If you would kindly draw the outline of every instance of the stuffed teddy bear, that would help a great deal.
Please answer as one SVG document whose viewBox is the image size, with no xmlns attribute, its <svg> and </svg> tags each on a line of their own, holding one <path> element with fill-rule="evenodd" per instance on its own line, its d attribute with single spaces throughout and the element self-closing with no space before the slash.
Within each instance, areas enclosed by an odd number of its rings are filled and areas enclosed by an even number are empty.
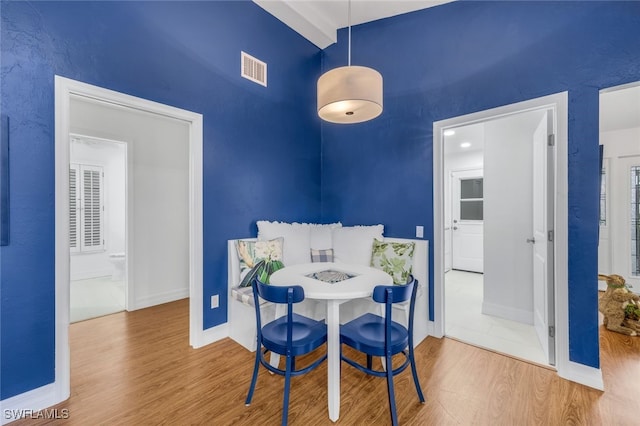
<svg viewBox="0 0 640 426">
<path fill-rule="evenodd" d="M 598 274 L 598 279 L 607 282 L 607 289 L 598 302 L 598 309 L 604 316 L 604 324 L 608 330 L 613 331 L 632 336 L 636 336 L 640 331 L 640 324 L 636 321 L 626 318 L 625 308 L 631 304 L 637 306 L 640 297 L 629 290 L 623 277 L 615 274 L 607 275 Z"/>
</svg>

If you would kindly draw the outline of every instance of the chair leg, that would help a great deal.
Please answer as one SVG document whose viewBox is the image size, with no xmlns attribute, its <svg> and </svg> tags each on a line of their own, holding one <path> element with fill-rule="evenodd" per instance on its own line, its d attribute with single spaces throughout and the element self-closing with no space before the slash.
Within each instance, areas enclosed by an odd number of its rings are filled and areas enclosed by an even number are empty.
<svg viewBox="0 0 640 426">
<path fill-rule="evenodd" d="M 283 410 L 282 419 L 282 426 L 286 426 L 288 421 L 288 411 L 289 399 L 290 385 L 292 366 L 292 357 L 287 355 L 286 362 L 285 378 L 284 393 Z"/>
<path fill-rule="evenodd" d="M 388 389 L 388 396 L 390 408 L 392 425 L 394 426 L 398 425 L 394 393 L 393 376 L 391 356 L 387 354 L 386 358 L 386 367 L 387 365 L 386 373 Z"/>
<path fill-rule="evenodd" d="M 371 370 L 372 368 L 372 356 L 367 354 L 367 368 Z"/>
<path fill-rule="evenodd" d="M 259 344 L 256 350 L 256 356 L 253 375 L 249 390 L 247 397 L 245 401 L 245 405 L 248 406 L 250 405 L 255 388 L 256 383 L 260 364 L 261 348 Z"/>
<path fill-rule="evenodd" d="M 425 402 L 425 398 L 421 389 L 417 373 L 417 369 L 416 367 L 413 348 L 409 347 L 409 355 L 412 373 L 414 381 L 415 386 L 420 400 L 423 404 Z"/>
</svg>

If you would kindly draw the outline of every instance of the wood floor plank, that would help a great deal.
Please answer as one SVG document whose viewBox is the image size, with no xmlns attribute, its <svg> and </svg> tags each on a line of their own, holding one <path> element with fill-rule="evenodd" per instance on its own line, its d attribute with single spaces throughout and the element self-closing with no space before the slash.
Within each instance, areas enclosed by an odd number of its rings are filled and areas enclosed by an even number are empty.
<svg viewBox="0 0 640 426">
<path fill-rule="evenodd" d="M 189 348 L 188 300 L 183 300 L 134 312 L 117 314 L 73 324 L 70 328 L 71 362 L 71 398 L 53 408 L 70 410 L 67 420 L 23 419 L 13 424 L 109 425 L 186 424 L 229 425 L 279 424 L 281 416 L 283 379 L 261 369 L 252 405 L 246 408 L 244 402 L 251 378 L 254 356 L 229 338 L 199 349 Z M 606 392 L 602 392 L 561 379 L 554 371 L 448 339 L 427 338 L 416 350 L 420 381 L 427 400 L 424 405 L 419 402 L 409 370 L 397 377 L 395 383 L 399 421 L 406 425 L 640 425 L 640 339 L 611 332 L 601 327 L 601 360 Z M 365 375 L 350 366 L 342 364 L 340 425 L 385 425 L 390 423 L 385 380 Z M 332 425 L 327 413 L 326 363 L 309 374 L 292 379 L 289 425 Z"/>
</svg>

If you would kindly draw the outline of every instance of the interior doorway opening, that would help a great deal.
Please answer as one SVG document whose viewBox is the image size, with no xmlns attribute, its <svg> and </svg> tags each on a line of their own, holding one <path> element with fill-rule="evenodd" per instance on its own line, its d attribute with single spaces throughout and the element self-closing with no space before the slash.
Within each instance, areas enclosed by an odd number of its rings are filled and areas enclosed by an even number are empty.
<svg viewBox="0 0 640 426">
<path fill-rule="evenodd" d="M 72 133 L 86 133 L 79 129 L 72 129 L 72 118 L 73 98 L 87 100 L 87 105 L 103 103 L 111 106 L 114 111 L 119 111 L 182 122 L 186 129 L 186 138 L 181 140 L 188 145 L 187 152 L 188 174 L 186 187 L 182 191 L 188 201 L 187 216 L 188 263 L 189 329 L 190 345 L 196 348 L 213 341 L 211 336 L 203 331 L 203 306 L 202 199 L 202 164 L 203 120 L 202 115 L 58 76 L 55 76 L 55 245 L 56 252 L 55 267 L 55 380 L 53 384 L 51 404 L 67 399 L 70 393 L 70 368 L 69 335 L 70 292 L 69 187 L 70 164 L 69 137 Z M 131 207 L 133 194 L 128 192 L 128 217 L 132 217 Z M 132 301 L 131 293 L 133 286 L 129 285 L 127 291 L 127 304 L 129 308 Z M 131 149 L 132 144 L 128 144 L 127 162 L 132 160 Z M 127 242 L 127 252 L 129 259 L 133 253 L 131 245 Z M 127 179 L 130 185 L 132 177 L 130 172 Z M 79 113 L 86 112 L 84 107 L 79 109 Z M 109 135 L 95 135 L 110 139 Z"/>
<path fill-rule="evenodd" d="M 464 126 L 447 128 L 444 141 L 445 200 L 445 238 L 450 239 L 451 257 L 445 256 L 445 334 L 449 337 L 536 363 L 547 365 L 553 364 L 554 355 L 549 352 L 547 330 L 550 326 L 546 286 L 550 286 L 543 273 L 536 275 L 534 269 L 546 270 L 546 235 L 540 235 L 535 239 L 535 224 L 553 230 L 553 222 L 546 224 L 547 212 L 546 192 L 548 176 L 543 174 L 547 169 L 545 149 L 554 149 L 546 143 L 548 135 L 553 134 L 553 121 L 547 116 L 553 112 L 543 108 L 520 112 L 497 118 L 492 118 Z M 543 161 L 535 155 L 537 145 L 542 145 Z M 545 247 L 542 257 L 536 254 L 535 244 Z"/>
<path fill-rule="evenodd" d="M 636 294 L 640 288 L 640 109 L 640 82 L 630 84 L 602 90 L 600 94 L 600 124 L 601 168 L 600 172 L 601 180 L 599 222 L 598 271 L 601 275 L 617 274 L 623 276 Z M 599 280 L 599 290 L 606 291 L 606 284 Z"/>
<path fill-rule="evenodd" d="M 126 240 L 127 146 L 126 142 L 93 137 L 79 134 L 71 134 L 69 140 L 70 161 L 69 176 L 69 211 L 70 279 L 70 323 L 77 322 L 123 311 L 127 305 Z"/>
<path fill-rule="evenodd" d="M 436 335 L 449 336 L 496 351 L 544 365 L 555 365 L 559 372 L 568 365 L 566 261 L 566 188 L 567 100 L 564 93 L 536 99 L 434 123 L 434 328 Z M 475 238 L 477 250 L 475 266 L 467 262 L 461 267 L 454 267 L 457 239 L 459 248 L 469 250 Z M 477 316 L 490 320 L 484 324 L 473 318 L 459 319 L 472 299 Z M 473 226 L 482 232 L 467 232 L 468 236 L 455 236 L 461 225 Z M 472 130 L 478 134 L 479 148 L 472 154 L 474 142 L 466 139 Z M 456 294 L 465 286 L 474 289 L 475 295 L 468 293 L 456 301 Z M 522 350 L 528 344 L 537 347 L 534 357 Z M 509 321 L 519 327 L 514 330 L 504 325 Z M 495 333 L 489 340 L 474 340 L 490 334 Z M 457 133 L 463 137 L 458 140 L 453 136 Z"/>
</svg>

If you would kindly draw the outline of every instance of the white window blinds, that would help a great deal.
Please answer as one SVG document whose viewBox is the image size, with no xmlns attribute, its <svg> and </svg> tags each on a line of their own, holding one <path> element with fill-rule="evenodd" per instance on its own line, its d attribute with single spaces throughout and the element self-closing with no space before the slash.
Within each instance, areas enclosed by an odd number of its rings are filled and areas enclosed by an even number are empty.
<svg viewBox="0 0 640 426">
<path fill-rule="evenodd" d="M 70 211 L 69 226 L 70 248 L 72 252 L 87 252 L 100 251 L 104 249 L 104 217 L 103 194 L 103 167 L 80 164 L 71 164 L 69 177 Z"/>
</svg>

